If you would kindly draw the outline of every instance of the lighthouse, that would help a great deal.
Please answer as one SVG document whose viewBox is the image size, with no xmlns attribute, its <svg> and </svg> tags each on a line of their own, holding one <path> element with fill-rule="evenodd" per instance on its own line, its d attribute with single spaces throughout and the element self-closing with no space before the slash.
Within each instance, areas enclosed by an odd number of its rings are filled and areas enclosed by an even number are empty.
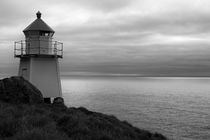
<svg viewBox="0 0 210 140">
<path fill-rule="evenodd" d="M 14 43 L 14 55 L 16 58 L 20 58 L 19 70 L 18 75 L 23 77 L 34 85 L 42 92 L 43 96 L 46 99 L 44 100 L 48 102 L 53 98 L 58 97 L 62 97 L 61 85 L 59 67 L 59 58 L 63 58 L 63 43 L 56 41 L 53 40 L 53 36 L 55 32 L 54 30 L 43 21 L 41 17 L 41 13 L 38 11 L 36 14 L 36 19 L 27 27 L 23 30 L 23 32 L 25 36 L 25 40 L 22 40 Z"/>
</svg>

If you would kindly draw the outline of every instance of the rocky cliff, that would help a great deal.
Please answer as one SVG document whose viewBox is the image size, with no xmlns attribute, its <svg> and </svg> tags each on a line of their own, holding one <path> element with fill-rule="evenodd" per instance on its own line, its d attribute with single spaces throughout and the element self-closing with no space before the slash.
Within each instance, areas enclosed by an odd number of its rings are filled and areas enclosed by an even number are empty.
<svg viewBox="0 0 210 140">
<path fill-rule="evenodd" d="M 23 78 L 21 77 L 12 77 L 10 78 L 6 78 L 2 80 L 0 80 L 0 100 L 11 103 L 30 103 L 28 104 L 42 103 L 43 101 L 42 93 L 34 86 L 29 82 Z"/>
</svg>

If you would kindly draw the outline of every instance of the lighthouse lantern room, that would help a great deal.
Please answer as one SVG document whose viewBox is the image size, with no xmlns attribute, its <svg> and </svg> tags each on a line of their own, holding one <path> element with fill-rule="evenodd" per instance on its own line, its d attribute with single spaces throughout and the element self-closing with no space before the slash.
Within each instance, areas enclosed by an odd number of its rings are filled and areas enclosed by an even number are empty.
<svg viewBox="0 0 210 140">
<path fill-rule="evenodd" d="M 22 41 L 15 42 L 14 51 L 14 53 L 15 57 L 20 58 L 19 70 L 18 75 L 23 77 L 27 80 L 29 81 L 37 87 L 42 93 L 45 99 L 48 99 L 62 96 L 60 78 L 59 66 L 59 62 L 58 60 L 59 58 L 63 58 L 63 43 L 57 41 L 53 41 L 54 30 L 45 23 L 41 18 L 41 13 L 37 11 L 36 16 L 37 14 L 37 19 L 34 21 L 27 27 L 23 30 L 25 36 L 25 40 L 20 40 Z"/>
</svg>

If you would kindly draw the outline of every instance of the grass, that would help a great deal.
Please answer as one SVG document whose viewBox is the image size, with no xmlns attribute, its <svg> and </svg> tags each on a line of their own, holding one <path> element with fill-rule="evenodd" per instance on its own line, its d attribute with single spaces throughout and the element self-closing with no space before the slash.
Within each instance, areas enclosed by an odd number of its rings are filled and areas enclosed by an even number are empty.
<svg viewBox="0 0 210 140">
<path fill-rule="evenodd" d="M 82 107 L 78 108 L 68 108 L 62 105 L 55 105 L 39 104 L 35 105 L 21 104 L 11 104 L 0 101 L 0 139 L 9 140 L 73 140 L 167 140 L 163 135 L 156 133 L 152 133 L 148 131 L 139 129 L 133 126 L 127 122 L 118 120 L 116 117 L 95 112 L 92 112 Z"/>
</svg>

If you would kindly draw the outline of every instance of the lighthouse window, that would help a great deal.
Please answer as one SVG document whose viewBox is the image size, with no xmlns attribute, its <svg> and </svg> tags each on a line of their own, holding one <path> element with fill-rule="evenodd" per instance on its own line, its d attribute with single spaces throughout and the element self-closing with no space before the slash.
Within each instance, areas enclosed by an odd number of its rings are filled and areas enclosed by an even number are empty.
<svg viewBox="0 0 210 140">
<path fill-rule="evenodd" d="M 44 37 L 45 36 L 49 36 L 49 33 L 45 33 Z"/>
<path fill-rule="evenodd" d="M 43 36 L 49 36 L 50 34 L 51 33 L 41 32 L 40 35 Z"/>
</svg>

